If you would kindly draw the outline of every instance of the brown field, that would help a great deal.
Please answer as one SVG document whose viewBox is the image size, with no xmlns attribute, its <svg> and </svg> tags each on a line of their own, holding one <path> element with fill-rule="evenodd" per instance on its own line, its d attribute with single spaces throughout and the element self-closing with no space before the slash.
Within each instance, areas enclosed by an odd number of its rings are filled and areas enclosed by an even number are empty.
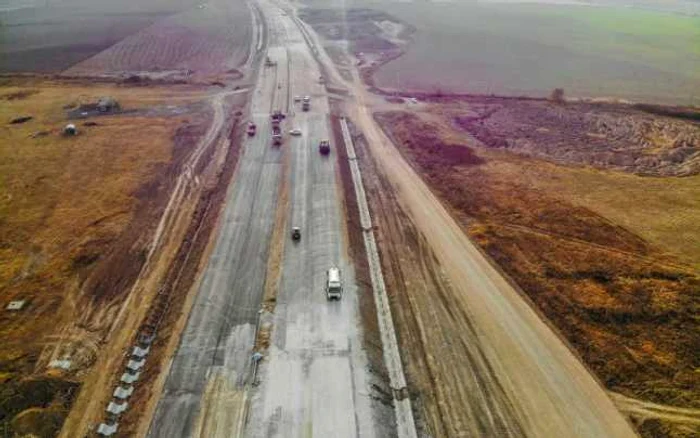
<svg viewBox="0 0 700 438">
<path fill-rule="evenodd" d="M 63 0 L 56 2 L 13 1 L 0 11 L 0 20 L 3 24 L 3 32 L 0 41 L 0 72 L 59 72 L 94 55 L 134 33 L 172 14 L 195 7 L 200 2 L 196 0 L 121 0 L 117 2 L 111 2 L 84 0 Z"/>
<path fill-rule="evenodd" d="M 700 254 L 691 240 L 699 237 L 691 218 L 700 216 L 700 178 L 646 178 L 617 172 L 565 166 L 522 155 L 480 147 L 478 142 L 452 124 L 452 113 L 432 106 L 428 112 L 418 116 L 403 112 L 379 113 L 376 117 L 410 163 L 417 169 L 474 239 L 517 284 L 559 330 L 608 389 L 642 401 L 695 409 L 700 408 L 698 365 L 698 326 L 700 277 L 697 270 Z M 418 380 L 423 394 L 439 391 L 424 398 L 427 422 L 434 432 L 445 431 L 454 421 L 439 421 L 455 414 L 446 408 L 458 400 L 448 389 L 437 390 L 437 382 L 450 376 L 450 370 L 441 370 L 433 361 L 438 347 L 426 346 L 426 356 L 409 359 L 409 375 Z M 629 412 L 642 435 L 650 437 L 689 437 L 700 432 L 697 424 Z M 414 324 L 417 314 L 403 316 L 399 311 L 397 326 Z M 421 343 L 419 339 L 410 342 L 413 330 L 402 332 L 403 342 Z M 430 371 L 432 386 L 415 371 L 427 366 L 420 374 Z M 685 234 L 692 242 L 669 238 L 675 233 Z M 401 239 L 413 239 L 409 228 Z M 389 227 L 399 233 L 400 226 Z"/>
<path fill-rule="evenodd" d="M 139 273 L 151 234 L 157 224 L 178 166 L 205 126 L 208 116 L 206 111 L 187 113 L 187 103 L 201 100 L 206 95 L 200 90 L 184 87 L 158 88 L 49 82 L 7 80 L 0 88 L 0 119 L 3 123 L 0 139 L 0 328 L 4 346 L 0 354 L 0 426 L 7 432 L 21 435 L 54 436 L 61 427 L 79 387 L 96 359 L 129 285 Z M 82 103 L 93 102 L 102 95 L 114 96 L 128 112 L 75 121 L 80 134 L 70 137 L 61 135 L 68 109 Z M 180 104 L 185 111 L 176 117 L 158 113 L 157 107 L 166 102 Z M 26 300 L 24 309 L 12 312 L 4 309 L 10 300 Z M 68 370 L 49 367 L 50 361 L 65 358 L 72 360 Z M 33 116 L 23 124 L 7 124 L 10 120 L 21 115 Z"/>
<path fill-rule="evenodd" d="M 203 8 L 193 8 L 158 21 L 152 25 L 124 39 L 107 49 L 65 71 L 65 75 L 124 75 L 148 72 L 166 77 L 188 78 L 192 75 L 199 77 L 230 73 L 237 79 L 240 74 L 236 69 L 247 61 L 252 31 L 249 8 L 244 3 L 233 3 L 216 0 L 207 3 Z"/>
<path fill-rule="evenodd" d="M 236 69 L 246 62 L 252 33 L 249 7 L 242 1 L 226 2 L 219 0 L 204 2 L 196 0 L 124 0 L 116 2 L 77 0 L 62 0 L 58 2 L 24 2 L 16 7 L 0 8 L 0 19 L 3 23 L 3 37 L 0 41 L 0 72 L 36 72 L 59 73 L 67 70 L 69 75 L 100 75 L 116 76 L 147 73 L 160 78 L 190 79 L 194 75 L 204 76 L 221 75 L 236 78 L 240 75 Z"/>
</svg>

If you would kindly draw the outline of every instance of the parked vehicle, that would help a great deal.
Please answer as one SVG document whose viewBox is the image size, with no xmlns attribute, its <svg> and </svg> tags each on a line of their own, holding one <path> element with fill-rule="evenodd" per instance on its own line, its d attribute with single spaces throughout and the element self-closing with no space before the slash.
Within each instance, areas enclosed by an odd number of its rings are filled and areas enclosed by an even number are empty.
<svg viewBox="0 0 700 438">
<path fill-rule="evenodd" d="M 327 272 L 326 290 L 327 300 L 340 300 L 342 295 L 342 282 L 339 268 L 335 267 L 331 267 Z"/>
</svg>

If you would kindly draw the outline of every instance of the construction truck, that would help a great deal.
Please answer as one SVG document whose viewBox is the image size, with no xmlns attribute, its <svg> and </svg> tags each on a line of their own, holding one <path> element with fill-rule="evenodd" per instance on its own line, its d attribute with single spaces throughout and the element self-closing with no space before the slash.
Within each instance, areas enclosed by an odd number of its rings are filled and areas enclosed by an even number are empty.
<svg viewBox="0 0 700 438">
<path fill-rule="evenodd" d="M 309 96 L 305 96 L 303 99 L 302 104 L 302 110 L 305 111 L 309 111 L 310 107 L 310 98 Z"/>
<path fill-rule="evenodd" d="M 247 135 L 252 137 L 253 136 L 255 135 L 256 131 L 256 125 L 252 121 L 248 123 L 247 130 Z"/>
<path fill-rule="evenodd" d="M 326 295 L 328 300 L 340 300 L 342 295 L 342 283 L 340 274 L 340 270 L 336 267 L 331 267 L 327 272 L 326 291 Z"/>
<path fill-rule="evenodd" d="M 319 152 L 323 155 L 328 155 L 330 152 L 330 144 L 328 140 L 321 140 L 319 144 Z"/>
</svg>

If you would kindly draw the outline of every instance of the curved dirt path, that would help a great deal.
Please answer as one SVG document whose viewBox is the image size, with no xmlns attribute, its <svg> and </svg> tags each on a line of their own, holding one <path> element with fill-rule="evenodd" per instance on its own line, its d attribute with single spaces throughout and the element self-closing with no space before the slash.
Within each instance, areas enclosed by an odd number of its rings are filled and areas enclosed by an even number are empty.
<svg viewBox="0 0 700 438">
<path fill-rule="evenodd" d="M 610 392 L 609 394 L 619 409 L 631 416 L 643 419 L 657 419 L 679 424 L 696 427 L 699 434 L 700 432 L 700 409 L 684 408 L 658 404 L 642 400 L 631 398 L 615 392 Z"/>
</svg>

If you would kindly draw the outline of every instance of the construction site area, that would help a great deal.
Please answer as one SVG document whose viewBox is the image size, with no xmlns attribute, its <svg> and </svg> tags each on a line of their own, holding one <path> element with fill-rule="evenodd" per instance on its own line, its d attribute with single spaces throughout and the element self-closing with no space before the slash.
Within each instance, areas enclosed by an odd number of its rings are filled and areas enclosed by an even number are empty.
<svg viewBox="0 0 700 438">
<path fill-rule="evenodd" d="M 0 262 L 0 429 L 6 436 L 69 437 L 447 437 L 600 437 L 688 438 L 700 435 L 700 330 L 700 110 L 691 106 L 666 106 L 569 97 L 560 89 L 547 98 L 384 90 L 374 80 L 381 68 L 404 55 L 422 28 L 372 5 L 271 0 L 212 2 L 147 0 L 145 4 L 99 5 L 81 0 L 1 8 L 9 39 L 1 44 L 0 107 Z M 115 21 L 109 32 L 102 32 L 106 18 Z M 85 32 L 69 32 L 81 22 Z"/>
</svg>

